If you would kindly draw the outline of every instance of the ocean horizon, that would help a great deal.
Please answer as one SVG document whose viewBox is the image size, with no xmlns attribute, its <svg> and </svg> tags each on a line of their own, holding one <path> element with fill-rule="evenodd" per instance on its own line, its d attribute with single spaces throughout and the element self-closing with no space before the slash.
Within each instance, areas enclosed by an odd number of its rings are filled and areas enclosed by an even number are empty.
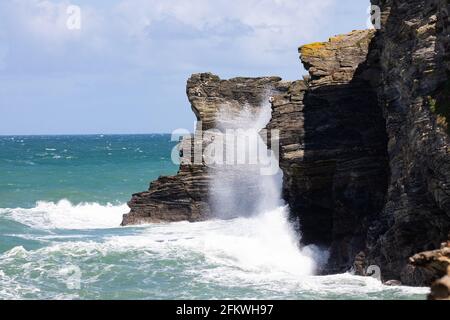
<svg viewBox="0 0 450 320">
<path fill-rule="evenodd" d="M 16 136 L 0 137 L 0 299 L 425 299 L 429 288 L 387 287 L 377 279 L 346 274 L 330 276 L 314 276 L 311 272 L 311 256 L 320 259 L 313 248 L 299 248 L 286 217 L 286 210 L 282 207 L 250 217 L 192 223 L 185 222 L 154 224 L 132 227 L 120 227 L 122 216 L 130 210 L 126 204 L 133 193 L 146 190 L 150 182 L 162 175 L 175 174 L 179 167 L 171 162 L 170 153 L 175 144 L 167 134 L 121 135 L 100 135 Z"/>
</svg>

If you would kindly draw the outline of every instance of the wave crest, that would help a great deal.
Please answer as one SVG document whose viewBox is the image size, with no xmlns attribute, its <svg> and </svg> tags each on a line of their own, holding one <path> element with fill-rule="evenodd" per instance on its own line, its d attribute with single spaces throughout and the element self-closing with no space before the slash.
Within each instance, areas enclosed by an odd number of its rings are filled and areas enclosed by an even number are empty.
<svg viewBox="0 0 450 320">
<path fill-rule="evenodd" d="M 114 228 L 119 227 L 122 220 L 122 215 L 129 210 L 128 206 L 124 204 L 115 205 L 111 204 L 102 205 L 97 203 L 82 203 L 75 205 L 65 199 L 56 202 L 39 201 L 34 208 L 30 208 L 0 209 L 0 215 L 31 227 L 41 229 L 70 229 L 74 230 L 83 229 L 97 229 Z"/>
</svg>

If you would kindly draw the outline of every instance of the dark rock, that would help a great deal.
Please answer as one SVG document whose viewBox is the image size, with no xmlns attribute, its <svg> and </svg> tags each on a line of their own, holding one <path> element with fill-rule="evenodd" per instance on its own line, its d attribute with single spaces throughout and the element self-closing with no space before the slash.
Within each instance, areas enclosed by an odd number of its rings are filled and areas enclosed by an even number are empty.
<svg viewBox="0 0 450 320">
<path fill-rule="evenodd" d="M 353 264 L 353 270 L 355 275 L 362 276 L 366 276 L 366 271 L 367 267 L 366 260 L 366 256 L 364 252 L 360 252 L 357 256 L 356 254 L 355 260 Z"/>
<path fill-rule="evenodd" d="M 431 292 L 429 296 L 428 297 L 429 300 L 450 300 L 450 276 L 447 275 L 440 279 L 434 282 L 431 287 Z M 450 273 L 450 269 L 448 273 L 449 275 Z"/>
<path fill-rule="evenodd" d="M 148 191 L 134 194 L 129 202 L 130 212 L 124 216 L 122 226 L 146 223 L 171 222 L 184 220 L 192 222 L 204 220 L 212 217 L 211 205 L 209 197 L 211 192 L 210 183 L 212 169 L 206 166 L 200 157 L 200 161 L 195 161 L 194 152 L 183 154 L 179 171 L 176 176 L 166 177 L 160 177 L 157 181 L 152 182 Z M 223 123 L 216 117 L 221 108 L 226 108 L 231 114 L 240 112 L 245 105 L 255 112 L 259 110 L 264 102 L 268 100 L 271 94 L 277 94 L 286 90 L 290 83 L 282 81 L 280 77 L 236 78 L 228 80 L 222 80 L 217 76 L 210 73 L 193 74 L 187 84 L 187 95 L 198 121 L 196 132 L 200 139 L 186 138 L 181 142 L 193 146 L 198 143 L 205 147 L 208 141 L 203 132 L 210 129 L 232 127 L 233 123 Z M 251 187 L 249 182 L 249 192 Z"/>
<path fill-rule="evenodd" d="M 210 214 L 209 206 L 207 202 L 208 178 L 208 174 L 205 166 L 197 165 L 181 165 L 177 175 L 169 177 L 161 177 L 157 180 L 151 183 L 149 190 L 145 192 L 134 194 L 128 205 L 131 211 L 123 217 L 122 226 L 147 223 L 170 222 L 187 220 L 188 221 L 198 221 L 206 219 Z"/>
<path fill-rule="evenodd" d="M 311 44 L 300 48 L 303 63 L 310 73 L 310 79 L 297 89 L 291 88 L 288 93 L 274 99 L 273 116 L 270 128 L 280 128 L 282 151 L 280 163 L 285 175 L 284 194 L 294 217 L 300 221 L 302 240 L 305 244 L 313 243 L 330 247 L 330 259 L 326 272 L 340 272 L 353 268 L 364 270 L 362 260 L 356 256 L 362 251 L 366 253 L 365 265 L 380 266 L 383 279 L 394 279 L 408 285 L 430 284 L 434 274 L 426 269 L 417 270 L 408 264 L 408 258 L 417 252 L 437 248 L 450 229 L 450 141 L 445 126 L 450 97 L 450 27 L 447 1 L 433 1 L 433 5 L 423 0 L 407 1 L 371 1 L 382 8 L 382 29 L 375 34 L 371 31 L 358 31 L 342 36 L 332 37 L 329 42 Z"/>
<path fill-rule="evenodd" d="M 439 123 L 439 115 L 433 112 L 432 102 L 442 97 L 449 79 L 449 33 L 448 1 L 428 1 L 424 0 L 402 1 L 387 0 L 379 1 L 373 0 L 372 3 L 381 7 L 383 19 L 382 28 L 377 34 L 371 46 L 376 54 L 368 58 L 368 63 L 380 67 L 380 78 L 377 91 L 379 102 L 386 120 L 386 132 L 388 136 L 388 146 L 390 177 L 384 209 L 377 222 L 372 225 L 367 245 L 368 258 L 371 264 L 381 265 L 384 278 L 401 279 L 403 283 L 410 285 L 419 285 L 428 284 L 430 276 L 426 270 L 419 272 L 412 272 L 411 267 L 407 266 L 408 258 L 418 252 L 438 248 L 441 241 L 445 240 L 450 227 L 450 141 L 443 127 Z"/>
<path fill-rule="evenodd" d="M 311 77 L 309 82 L 300 81 L 294 82 L 286 93 L 274 97 L 272 119 L 268 126 L 269 129 L 279 129 L 281 150 L 280 165 L 284 173 L 284 197 L 290 206 L 292 216 L 300 222 L 303 243 L 330 247 L 330 258 L 326 273 L 345 272 L 353 266 L 357 274 L 364 274 L 365 261 L 355 261 L 355 256 L 366 248 L 366 239 L 369 227 L 378 217 L 383 207 L 388 180 L 387 140 L 385 132 L 385 124 L 381 109 L 378 105 L 376 92 L 365 77 L 366 61 L 374 31 L 356 31 L 346 35 L 342 35 L 331 38 L 328 42 L 311 44 L 300 48 L 301 58 Z"/>
</svg>

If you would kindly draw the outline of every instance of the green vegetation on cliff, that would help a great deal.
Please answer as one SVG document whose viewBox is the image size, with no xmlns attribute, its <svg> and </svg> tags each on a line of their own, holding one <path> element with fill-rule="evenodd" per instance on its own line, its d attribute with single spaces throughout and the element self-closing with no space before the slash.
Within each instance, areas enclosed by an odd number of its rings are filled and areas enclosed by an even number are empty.
<svg viewBox="0 0 450 320">
<path fill-rule="evenodd" d="M 436 116 L 438 125 L 442 126 L 450 136 L 450 127 L 449 123 L 450 117 L 450 79 L 445 82 L 445 83 L 440 91 L 435 97 L 428 97 L 428 102 L 430 109 Z"/>
</svg>

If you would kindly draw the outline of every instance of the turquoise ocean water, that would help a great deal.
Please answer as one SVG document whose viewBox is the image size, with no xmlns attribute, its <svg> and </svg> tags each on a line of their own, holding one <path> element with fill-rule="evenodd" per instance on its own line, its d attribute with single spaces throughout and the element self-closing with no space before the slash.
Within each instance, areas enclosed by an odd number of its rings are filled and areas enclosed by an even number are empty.
<svg viewBox="0 0 450 320">
<path fill-rule="evenodd" d="M 191 223 L 187 222 L 120 228 L 121 216 L 128 211 L 127 203 L 132 193 L 146 190 L 150 181 L 161 175 L 176 174 L 177 166 L 171 162 L 170 154 L 175 144 L 168 135 L 94 135 L 86 136 L 0 136 L 0 299 L 424 299 L 428 289 L 384 286 L 376 279 L 357 277 L 347 274 L 328 276 L 313 276 L 314 264 L 324 259 L 325 253 L 312 248 L 297 248 L 297 239 L 286 219 L 286 207 L 263 213 L 256 217 Z"/>
</svg>

